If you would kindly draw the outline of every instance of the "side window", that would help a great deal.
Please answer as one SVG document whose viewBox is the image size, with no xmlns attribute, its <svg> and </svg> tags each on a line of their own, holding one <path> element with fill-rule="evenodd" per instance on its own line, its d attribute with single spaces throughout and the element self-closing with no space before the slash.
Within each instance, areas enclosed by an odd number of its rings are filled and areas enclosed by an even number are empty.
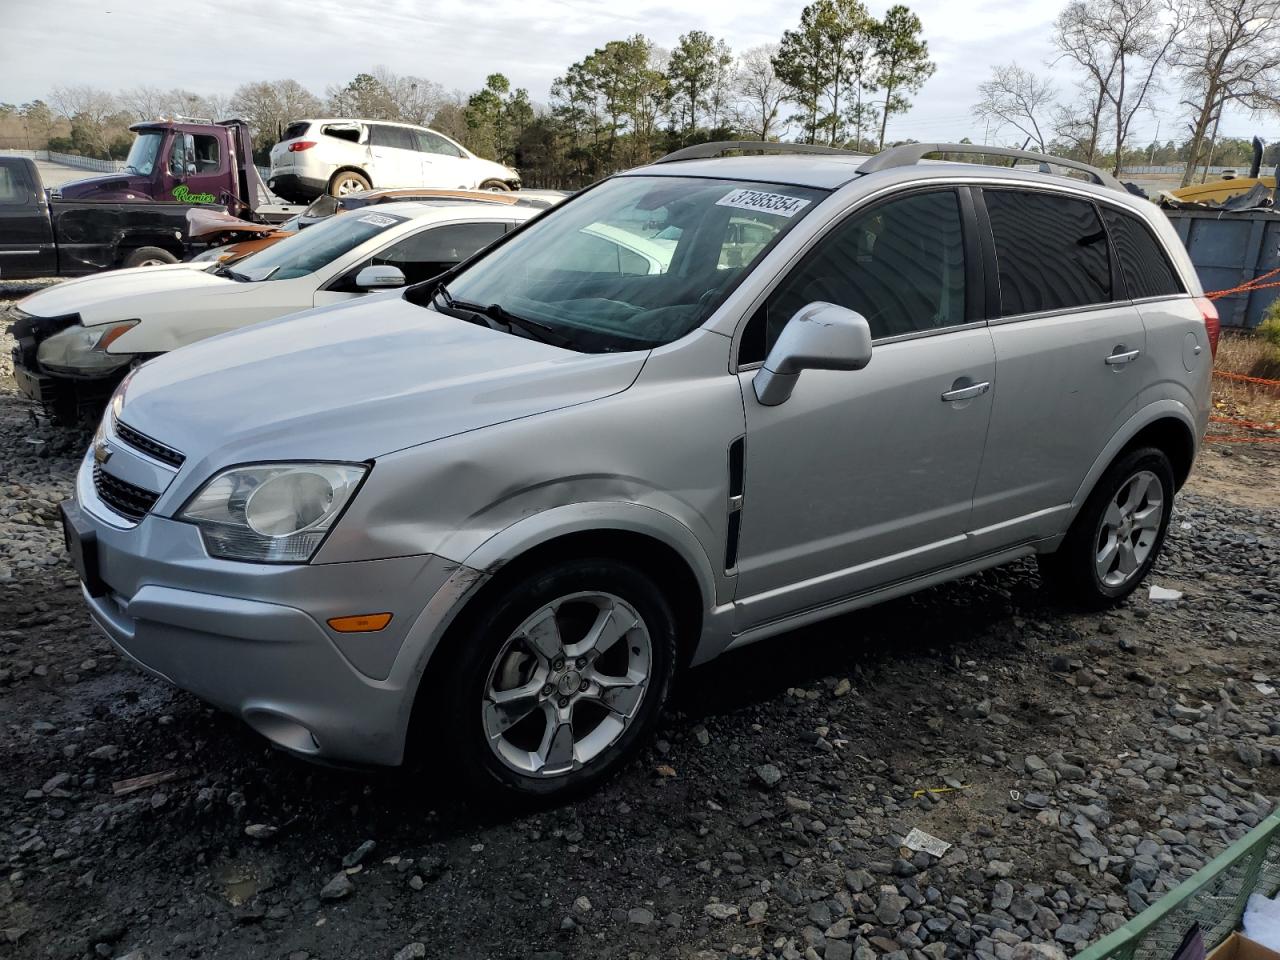
<svg viewBox="0 0 1280 960">
<path fill-rule="evenodd" d="M 1160 243 L 1148 226 L 1134 216 L 1103 207 L 1103 216 L 1111 237 L 1130 299 L 1182 294 L 1186 291 Z"/>
<path fill-rule="evenodd" d="M 965 323 L 965 260 L 961 214 L 957 195 L 953 189 L 910 194 L 853 214 L 819 242 L 770 295 L 763 307 L 749 321 L 740 346 L 739 364 L 762 361 L 791 317 L 810 302 L 827 301 L 859 312 L 868 320 L 873 337 L 878 339 Z"/>
<path fill-rule="evenodd" d="M 353 143 L 359 143 L 361 132 L 359 125 L 330 124 L 323 127 L 322 131 L 325 136 Z"/>
<path fill-rule="evenodd" d="M 726 232 L 717 264 L 718 269 L 730 269 L 739 268 L 753 261 L 758 254 L 771 242 L 778 231 L 778 225 L 749 216 L 732 216 L 726 226 Z"/>
<path fill-rule="evenodd" d="M 171 142 L 168 164 L 168 169 L 171 176 L 179 178 L 184 177 L 189 173 L 187 159 L 194 150 L 191 135 L 175 134 Z"/>
<path fill-rule="evenodd" d="M 195 164 L 197 173 L 205 174 L 217 172 L 220 166 L 220 143 L 216 137 L 205 135 L 194 135 Z"/>
<path fill-rule="evenodd" d="M 982 190 L 994 237 L 1001 301 L 1001 317 L 1106 303 L 1112 299 L 1109 258 L 1105 233 L 1093 203 L 1060 195 L 1019 190 L 987 189 Z"/>
<path fill-rule="evenodd" d="M 506 231 L 507 225 L 500 222 L 469 222 L 424 229 L 391 245 L 373 256 L 369 262 L 360 266 L 385 264 L 398 267 L 404 273 L 408 284 L 417 283 L 434 277 L 501 237 Z"/>
<path fill-rule="evenodd" d="M 31 191 L 24 173 L 20 166 L 0 163 L 0 205 L 27 205 L 31 199 Z"/>
<path fill-rule="evenodd" d="M 406 128 L 374 123 L 372 127 L 371 141 L 374 146 L 411 150 L 417 150 L 417 144 L 412 132 Z"/>
<path fill-rule="evenodd" d="M 453 157 L 462 157 L 461 152 L 451 143 L 443 137 L 431 131 L 423 130 L 411 131 L 416 137 L 418 151 Z"/>
</svg>

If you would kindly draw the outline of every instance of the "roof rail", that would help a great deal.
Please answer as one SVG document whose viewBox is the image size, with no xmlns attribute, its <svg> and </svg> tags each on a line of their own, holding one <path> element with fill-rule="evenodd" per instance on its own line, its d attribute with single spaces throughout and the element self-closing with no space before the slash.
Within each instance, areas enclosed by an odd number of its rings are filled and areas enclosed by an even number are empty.
<svg viewBox="0 0 1280 960">
<path fill-rule="evenodd" d="M 859 172 L 864 174 L 884 170 L 914 165 L 929 155 L 939 153 L 984 155 L 1036 161 L 1044 168 L 1050 164 L 1085 172 L 1095 184 L 1124 192 L 1125 188 L 1114 176 L 1089 164 L 1056 156 L 1011 148 L 972 144 L 936 143 L 913 143 L 899 145 L 882 151 L 864 162 L 859 168 Z M 1041 172 L 1051 172 L 1045 168 Z"/>
<path fill-rule="evenodd" d="M 813 154 L 840 155 L 852 157 L 865 157 L 866 155 L 839 148 L 822 145 L 755 141 L 716 141 L 689 146 L 665 155 L 654 163 L 664 163 L 718 157 L 732 151 L 789 154 Z"/>
</svg>

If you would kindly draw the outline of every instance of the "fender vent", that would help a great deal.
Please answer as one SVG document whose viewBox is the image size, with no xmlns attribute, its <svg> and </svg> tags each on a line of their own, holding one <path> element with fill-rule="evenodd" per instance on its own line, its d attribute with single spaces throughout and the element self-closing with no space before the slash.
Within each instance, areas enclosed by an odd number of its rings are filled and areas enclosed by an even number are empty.
<svg viewBox="0 0 1280 960">
<path fill-rule="evenodd" d="M 744 497 L 744 468 L 745 440 L 743 436 L 732 441 L 728 453 L 728 512 L 724 568 L 726 572 L 731 571 L 737 566 L 741 519 L 741 513 Z"/>
</svg>

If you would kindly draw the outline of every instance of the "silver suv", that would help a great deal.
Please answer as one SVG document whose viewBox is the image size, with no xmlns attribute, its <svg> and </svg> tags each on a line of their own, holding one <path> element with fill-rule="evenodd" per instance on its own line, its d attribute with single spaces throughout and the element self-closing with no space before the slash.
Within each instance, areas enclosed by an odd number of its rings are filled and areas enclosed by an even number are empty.
<svg viewBox="0 0 1280 960">
<path fill-rule="evenodd" d="M 298 754 L 344 762 L 398 764 L 421 743 L 490 796 L 558 798 L 597 784 L 645 740 L 680 669 L 812 622 L 1033 554 L 1076 601 L 1100 607 L 1130 594 L 1154 562 L 1207 421 L 1217 318 L 1164 214 L 1096 169 L 1031 154 L 1031 169 L 923 160 L 974 147 L 912 144 L 869 157 L 776 145 L 703 145 L 604 181 L 513 231 L 470 261 L 417 286 L 260 325 L 184 348 L 139 367 L 115 394 L 65 510 L 68 543 L 94 620 L 138 664 L 240 717 L 274 743 Z"/>
</svg>

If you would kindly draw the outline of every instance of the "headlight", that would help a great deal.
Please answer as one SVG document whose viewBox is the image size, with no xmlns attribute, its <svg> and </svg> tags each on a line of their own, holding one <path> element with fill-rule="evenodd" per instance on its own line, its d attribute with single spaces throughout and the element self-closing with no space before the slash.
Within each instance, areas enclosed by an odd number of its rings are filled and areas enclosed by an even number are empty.
<svg viewBox="0 0 1280 960">
<path fill-rule="evenodd" d="M 213 247 L 202 252 L 191 258 L 191 262 L 200 262 L 221 261 L 221 259 L 233 255 L 224 247 Z"/>
<path fill-rule="evenodd" d="M 213 556 L 227 559 L 264 562 L 304 563 L 310 560 L 366 475 L 369 467 L 359 464 L 301 463 L 278 463 L 231 468 L 213 477 L 192 499 L 177 518 L 198 525 L 207 551 Z"/>
<path fill-rule="evenodd" d="M 74 325 L 44 340 L 38 347 L 37 358 L 40 367 L 50 372 L 89 377 L 102 376 L 130 363 L 133 358 L 131 354 L 108 354 L 106 350 L 109 345 L 140 322 L 135 319 L 106 325 L 89 327 Z"/>
</svg>

